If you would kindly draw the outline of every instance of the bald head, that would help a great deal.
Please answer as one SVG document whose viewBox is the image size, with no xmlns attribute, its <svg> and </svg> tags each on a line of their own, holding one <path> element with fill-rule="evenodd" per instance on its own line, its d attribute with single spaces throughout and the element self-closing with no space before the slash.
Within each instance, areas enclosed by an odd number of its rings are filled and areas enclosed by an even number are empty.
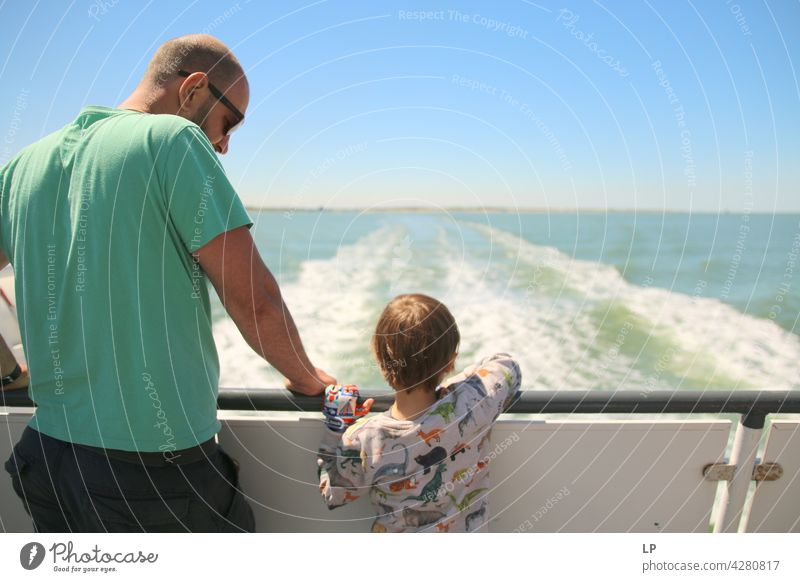
<svg viewBox="0 0 800 582">
<path fill-rule="evenodd" d="M 212 36 L 204 34 L 192 34 L 169 40 L 159 47 L 147 68 L 146 77 L 149 82 L 156 87 L 163 87 L 175 78 L 179 70 L 207 73 L 210 81 L 224 90 L 244 78 L 244 72 L 240 63 L 224 43 Z"/>
<path fill-rule="evenodd" d="M 210 35 L 194 34 L 171 39 L 160 46 L 149 64 L 142 80 L 134 91 L 119 107 L 152 114 L 171 114 L 181 116 L 199 125 L 217 152 L 223 154 L 227 151 L 231 131 L 243 120 L 249 101 L 249 84 L 241 64 L 224 43 Z"/>
</svg>

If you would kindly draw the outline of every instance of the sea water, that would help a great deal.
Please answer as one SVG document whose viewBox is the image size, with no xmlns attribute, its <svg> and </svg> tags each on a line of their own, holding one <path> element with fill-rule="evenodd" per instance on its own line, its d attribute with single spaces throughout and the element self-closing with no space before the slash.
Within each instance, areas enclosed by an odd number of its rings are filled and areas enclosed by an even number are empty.
<svg viewBox="0 0 800 582">
<path fill-rule="evenodd" d="M 252 233 L 266 264 L 277 278 L 312 362 L 343 381 L 369 388 L 385 387 L 369 349 L 370 338 L 384 304 L 399 293 L 426 292 L 445 303 L 456 318 L 462 338 L 457 365 L 461 367 L 500 350 L 513 354 L 522 365 L 525 389 L 788 389 L 800 387 L 800 215 L 644 213 L 640 212 L 524 213 L 513 212 L 471 213 L 250 211 L 254 221 Z M 218 301 L 214 303 L 214 331 L 221 362 L 221 386 L 281 387 L 281 376 L 248 347 Z"/>
</svg>

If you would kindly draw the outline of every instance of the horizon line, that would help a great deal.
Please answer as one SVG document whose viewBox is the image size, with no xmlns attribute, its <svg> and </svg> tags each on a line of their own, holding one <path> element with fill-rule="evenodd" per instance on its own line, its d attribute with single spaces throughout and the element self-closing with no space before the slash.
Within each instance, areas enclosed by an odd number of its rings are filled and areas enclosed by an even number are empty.
<svg viewBox="0 0 800 582">
<path fill-rule="evenodd" d="M 704 209 L 698 210 L 673 209 L 669 208 L 610 208 L 592 207 L 580 208 L 558 207 L 508 207 L 504 206 L 482 207 L 465 206 L 461 207 L 445 207 L 437 208 L 410 206 L 373 208 L 367 207 L 326 207 L 322 206 L 312 207 L 257 206 L 245 203 L 245 209 L 249 211 L 272 212 L 305 213 L 324 212 L 395 213 L 399 212 L 436 214 L 453 212 L 466 213 L 597 213 L 645 213 L 652 214 L 656 213 L 675 214 L 728 214 L 789 215 L 800 214 L 800 209 L 792 210 L 733 210 L 729 209 L 711 210 Z"/>
</svg>

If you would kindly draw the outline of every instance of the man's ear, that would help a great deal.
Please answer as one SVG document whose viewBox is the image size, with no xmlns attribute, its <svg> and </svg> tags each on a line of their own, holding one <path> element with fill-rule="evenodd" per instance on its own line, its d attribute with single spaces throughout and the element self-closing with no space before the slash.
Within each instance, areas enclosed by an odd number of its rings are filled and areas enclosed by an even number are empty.
<svg viewBox="0 0 800 582">
<path fill-rule="evenodd" d="M 197 107 L 201 98 L 200 93 L 208 84 L 207 76 L 201 72 L 196 72 L 184 79 L 178 89 L 178 93 L 180 108 L 191 111 Z"/>
</svg>

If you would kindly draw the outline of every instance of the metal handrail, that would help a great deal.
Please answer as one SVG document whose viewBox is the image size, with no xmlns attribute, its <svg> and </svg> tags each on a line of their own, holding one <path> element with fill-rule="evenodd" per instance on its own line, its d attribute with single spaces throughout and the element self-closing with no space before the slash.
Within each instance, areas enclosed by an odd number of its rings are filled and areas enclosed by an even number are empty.
<svg viewBox="0 0 800 582">
<path fill-rule="evenodd" d="M 800 390 L 781 391 L 757 390 L 660 390 L 656 391 L 558 390 L 523 390 L 519 398 L 506 412 L 515 413 L 543 414 L 562 413 L 601 414 L 638 413 L 739 414 L 743 416 L 742 423 L 751 428 L 762 428 L 765 416 L 774 413 L 800 413 Z M 242 388 L 221 388 L 218 399 L 219 410 L 291 411 L 320 412 L 320 397 L 301 396 L 282 389 Z M 0 393 L 0 406 L 25 407 L 35 406 L 25 390 Z M 362 398 L 375 398 L 374 411 L 386 411 L 393 401 L 393 395 L 385 391 L 361 390 Z"/>
</svg>

